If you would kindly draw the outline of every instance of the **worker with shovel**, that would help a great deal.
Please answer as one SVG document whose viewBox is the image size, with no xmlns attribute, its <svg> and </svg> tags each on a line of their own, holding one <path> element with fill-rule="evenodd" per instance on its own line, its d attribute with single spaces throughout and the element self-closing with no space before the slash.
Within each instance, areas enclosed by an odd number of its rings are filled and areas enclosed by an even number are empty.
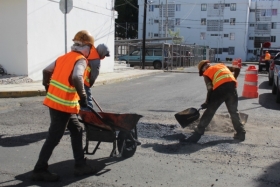
<svg viewBox="0 0 280 187">
<path fill-rule="evenodd" d="M 110 56 L 110 52 L 108 48 L 105 44 L 99 44 L 96 49 L 94 46 L 91 49 L 90 55 L 87 57 L 88 61 L 88 63 L 87 67 L 85 71 L 84 78 L 84 85 L 87 96 L 88 106 L 92 108 L 93 108 L 93 101 L 91 91 L 91 89 L 90 89 L 93 85 L 99 74 L 100 65 L 100 61 L 106 57 L 108 57 Z M 88 107 L 83 107 L 80 109 L 89 111 Z"/>
<path fill-rule="evenodd" d="M 71 48 L 71 52 L 57 58 L 55 62 L 52 63 L 43 70 L 43 85 L 45 86 L 47 93 L 43 104 L 49 107 L 51 122 L 47 137 L 40 152 L 38 161 L 37 162 L 32 173 L 31 178 L 34 181 L 58 181 L 59 177 L 57 174 L 49 172 L 48 167 L 48 161 L 50 158 L 54 149 L 59 143 L 60 140 L 64 134 L 66 128 L 69 129 L 71 136 L 71 142 L 74 158 L 75 159 L 74 174 L 78 176 L 93 173 L 96 171 L 86 163 L 82 142 L 83 128 L 80 126 L 77 115 L 80 109 L 80 106 L 85 107 L 87 106 L 87 98 L 84 86 L 84 81 L 83 76 L 88 63 L 86 58 L 89 56 L 91 48 L 94 44 L 94 39 L 88 31 L 82 30 L 76 34 L 73 40 L 74 44 Z"/>
<path fill-rule="evenodd" d="M 205 110 L 201 118 L 199 123 L 195 129 L 193 134 L 189 138 L 180 140 L 182 142 L 187 142 L 194 143 L 198 142 L 201 137 L 204 133 L 206 127 L 208 126 L 220 105 L 225 102 L 227 108 L 232 120 L 233 126 L 236 132 L 233 138 L 244 142 L 246 132 L 240 118 L 238 110 L 238 97 L 236 88 L 237 86 L 237 78 L 240 72 L 240 68 L 236 67 L 228 67 L 221 63 L 212 65 L 209 60 L 203 60 L 198 64 L 199 76 L 203 76 L 206 84 L 207 90 L 207 97 L 205 102 L 201 106 Z"/>
</svg>

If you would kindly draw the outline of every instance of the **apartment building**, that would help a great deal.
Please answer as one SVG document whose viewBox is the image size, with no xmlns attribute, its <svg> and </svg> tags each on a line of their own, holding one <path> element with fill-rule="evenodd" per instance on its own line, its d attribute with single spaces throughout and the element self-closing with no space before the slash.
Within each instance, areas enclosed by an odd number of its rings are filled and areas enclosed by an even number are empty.
<svg viewBox="0 0 280 187">
<path fill-rule="evenodd" d="M 243 61 L 256 59 L 257 50 L 262 42 L 268 41 L 272 42 L 272 47 L 280 46 L 280 42 L 276 40 L 280 35 L 277 31 L 277 22 L 276 20 L 280 18 L 277 13 L 279 8 L 279 1 L 270 1 L 260 0 L 256 1 L 246 0 L 237 0 L 233 1 L 227 0 L 199 0 L 195 1 L 187 0 L 148 0 L 147 9 L 146 34 L 146 38 L 166 37 L 170 37 L 169 31 L 179 32 L 183 39 L 183 44 L 192 44 L 204 46 L 208 46 L 216 51 L 215 60 L 224 60 L 227 58 L 241 58 Z M 138 0 L 139 10 L 138 37 L 142 38 L 144 10 L 144 0 Z"/>
</svg>

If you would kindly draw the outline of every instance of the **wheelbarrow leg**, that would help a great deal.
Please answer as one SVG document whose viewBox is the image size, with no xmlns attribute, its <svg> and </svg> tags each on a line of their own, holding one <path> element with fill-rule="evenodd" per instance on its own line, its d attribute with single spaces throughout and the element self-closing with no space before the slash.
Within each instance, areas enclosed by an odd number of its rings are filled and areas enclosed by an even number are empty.
<svg viewBox="0 0 280 187">
<path fill-rule="evenodd" d="M 84 150 L 85 154 L 92 155 L 94 155 L 98 148 L 101 142 L 102 141 L 98 141 L 98 142 L 93 151 L 93 152 L 90 153 L 88 150 L 89 141 L 87 139 L 86 141 L 86 146 L 85 144 Z"/>
</svg>

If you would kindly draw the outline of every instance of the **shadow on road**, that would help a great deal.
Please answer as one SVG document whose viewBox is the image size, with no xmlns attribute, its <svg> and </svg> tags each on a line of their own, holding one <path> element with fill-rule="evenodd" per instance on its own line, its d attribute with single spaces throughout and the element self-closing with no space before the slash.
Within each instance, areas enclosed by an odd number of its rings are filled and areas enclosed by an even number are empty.
<svg viewBox="0 0 280 187">
<path fill-rule="evenodd" d="M 276 110 L 280 110 L 280 104 L 276 103 L 276 98 L 273 94 L 269 93 L 263 93 L 265 94 L 260 94 L 259 97 L 259 104 L 263 107 L 269 109 Z"/>
<path fill-rule="evenodd" d="M 225 137 L 210 136 L 204 135 L 199 142 L 195 144 L 189 143 L 180 143 L 180 142 L 169 144 L 164 144 L 154 143 L 146 144 L 142 145 L 143 148 L 147 148 L 152 147 L 154 151 L 159 152 L 157 153 L 172 154 L 190 154 L 205 148 L 219 145 L 220 143 L 222 147 L 226 147 L 221 144 L 236 144 L 240 142 L 232 139 L 233 138 L 228 139 L 224 139 Z M 184 134 L 180 133 L 178 134 L 169 135 L 165 137 L 162 137 L 168 140 L 178 140 L 186 137 Z"/>
<path fill-rule="evenodd" d="M 257 182 L 257 186 L 255 187 L 261 187 L 265 186 L 268 187 L 280 186 L 279 172 L 280 170 L 280 162 L 279 162 L 272 165 L 267 168 L 263 168 L 263 174 L 259 176 L 256 180 Z"/>
<path fill-rule="evenodd" d="M 5 147 L 16 147 L 28 145 L 32 143 L 40 141 L 44 139 L 46 139 L 48 132 L 42 132 L 38 133 L 28 134 L 16 136 L 10 137 L 2 137 L 6 135 L 0 135 L 0 146 Z M 64 135 L 70 134 L 69 133 L 69 131 L 66 131 Z"/>
<path fill-rule="evenodd" d="M 268 82 L 269 82 L 268 79 L 267 81 L 263 81 L 259 86 L 258 88 L 261 89 L 265 89 L 272 90 L 272 86 L 270 86 Z"/>
<path fill-rule="evenodd" d="M 73 173 L 74 173 L 74 160 L 69 160 L 53 164 L 49 166 L 49 170 L 60 175 L 60 180 L 57 182 L 45 182 L 31 181 L 30 178 L 32 171 L 31 171 L 15 176 L 15 180 L 11 181 L 8 181 L 0 182 L 0 186 L 11 187 L 21 187 L 32 186 L 51 187 L 55 187 L 68 186 L 68 185 L 79 181 L 90 177 L 95 177 L 102 176 L 103 174 L 111 171 L 111 169 L 106 169 L 106 166 L 108 166 L 119 162 L 124 160 L 123 158 L 111 157 L 106 157 L 108 158 L 103 158 L 91 160 L 87 160 L 87 164 L 88 164 L 95 168 L 97 172 L 95 174 L 82 176 L 80 177 L 75 177 Z M 16 182 L 21 182 L 17 184 L 13 184 L 9 185 L 9 183 L 14 183 Z"/>
</svg>

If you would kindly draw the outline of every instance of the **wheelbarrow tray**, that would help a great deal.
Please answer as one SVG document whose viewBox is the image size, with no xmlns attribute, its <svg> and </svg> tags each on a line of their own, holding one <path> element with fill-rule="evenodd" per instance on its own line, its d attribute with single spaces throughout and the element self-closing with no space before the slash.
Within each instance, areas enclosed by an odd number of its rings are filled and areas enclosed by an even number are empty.
<svg viewBox="0 0 280 187">
<path fill-rule="evenodd" d="M 90 111 L 88 111 L 80 110 L 79 114 L 82 120 L 86 123 L 90 125 L 96 126 L 103 129 L 112 131 L 130 131 L 135 128 L 139 120 L 142 116 L 137 114 L 129 113 L 116 113 L 102 112 L 98 112 L 98 114 L 104 119 L 102 120 L 94 113 Z"/>
<path fill-rule="evenodd" d="M 182 128 L 185 128 L 186 127 L 196 120 L 199 119 L 200 115 L 199 110 L 195 108 L 189 108 L 184 110 L 180 112 L 179 112 L 174 115 L 177 121 L 178 121 Z"/>
</svg>

